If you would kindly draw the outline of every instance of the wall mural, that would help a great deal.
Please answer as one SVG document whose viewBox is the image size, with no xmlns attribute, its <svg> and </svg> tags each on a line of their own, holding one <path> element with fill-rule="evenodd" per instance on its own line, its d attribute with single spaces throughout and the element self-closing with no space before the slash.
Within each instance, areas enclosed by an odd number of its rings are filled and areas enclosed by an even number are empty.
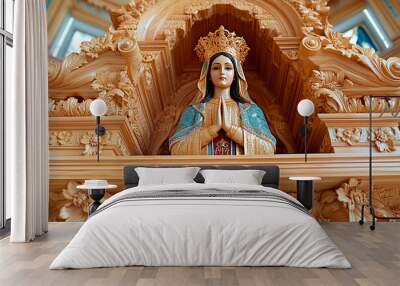
<svg viewBox="0 0 400 286">
<path fill-rule="evenodd" d="M 380 198 L 389 192 L 392 199 L 379 199 L 381 213 L 393 213 L 400 198 L 396 185 L 400 182 L 400 146 L 399 117 L 390 116 L 400 107 L 400 100 L 389 95 L 400 94 L 400 58 L 381 59 L 373 50 L 353 44 L 341 34 L 333 31 L 328 21 L 329 8 L 324 0 L 303 1 L 291 0 L 257 2 L 228 0 L 192 1 L 182 0 L 166 12 L 165 8 L 169 0 L 159 1 L 141 0 L 108 9 L 112 24 L 104 35 L 81 43 L 79 52 L 71 53 L 63 60 L 49 57 L 49 79 L 50 220 L 59 221 L 84 220 L 87 215 L 88 195 L 75 187 L 86 179 L 106 179 L 120 187 L 113 192 L 122 190 L 122 167 L 127 164 L 276 164 L 281 167 L 281 189 L 295 195 L 295 186 L 287 178 L 293 175 L 317 175 L 323 178 L 316 186 L 314 214 L 320 220 L 353 221 L 359 215 L 357 211 L 362 201 L 352 197 L 356 192 L 343 191 L 345 182 L 353 186 L 354 179 L 364 183 L 368 174 L 368 95 L 383 95 L 373 99 L 371 109 L 383 115 L 374 119 L 374 156 L 377 162 L 374 173 Z M 304 98 L 312 99 L 318 111 L 310 118 L 309 150 L 313 153 L 306 165 L 302 156 L 304 141 L 298 132 L 304 121 L 296 112 L 297 103 Z M 90 104 L 96 97 L 106 101 L 108 110 L 101 120 L 107 131 L 99 142 L 101 160 L 96 162 L 97 142 L 94 130 L 96 122 L 89 109 Z M 382 182 L 388 180 L 392 183 L 379 188 Z"/>
</svg>

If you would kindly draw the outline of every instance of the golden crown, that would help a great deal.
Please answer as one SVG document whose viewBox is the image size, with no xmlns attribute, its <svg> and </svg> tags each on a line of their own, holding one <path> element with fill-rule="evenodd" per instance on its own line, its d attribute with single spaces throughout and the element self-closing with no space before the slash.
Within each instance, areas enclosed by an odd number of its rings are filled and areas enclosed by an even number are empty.
<svg viewBox="0 0 400 286">
<path fill-rule="evenodd" d="M 208 36 L 200 38 L 197 45 L 194 50 L 201 61 L 205 61 L 209 59 L 213 54 L 220 52 L 226 52 L 238 59 L 243 63 L 250 49 L 247 45 L 243 37 L 234 37 L 237 35 L 233 32 L 230 32 L 221 25 L 214 33 L 209 32 Z"/>
</svg>

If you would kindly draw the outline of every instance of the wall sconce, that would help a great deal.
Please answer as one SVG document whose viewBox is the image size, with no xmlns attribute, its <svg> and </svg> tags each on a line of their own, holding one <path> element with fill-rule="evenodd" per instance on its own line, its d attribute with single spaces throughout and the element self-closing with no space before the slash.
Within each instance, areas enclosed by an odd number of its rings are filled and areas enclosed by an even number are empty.
<svg viewBox="0 0 400 286">
<path fill-rule="evenodd" d="M 107 111 L 107 106 L 105 102 L 101 99 L 95 99 L 90 105 L 90 111 L 93 116 L 96 116 L 96 127 L 95 132 L 97 136 L 97 161 L 99 161 L 99 136 L 103 136 L 105 134 L 106 130 L 103 126 L 100 125 L 100 116 L 103 116 Z"/>
<path fill-rule="evenodd" d="M 297 110 L 300 115 L 304 117 L 304 125 L 301 131 L 302 136 L 304 136 L 305 140 L 304 146 L 305 162 L 307 162 L 307 143 L 308 137 L 307 139 L 308 127 L 308 117 L 312 115 L 314 112 L 314 105 L 312 101 L 308 99 L 304 99 L 299 102 L 297 106 Z"/>
</svg>

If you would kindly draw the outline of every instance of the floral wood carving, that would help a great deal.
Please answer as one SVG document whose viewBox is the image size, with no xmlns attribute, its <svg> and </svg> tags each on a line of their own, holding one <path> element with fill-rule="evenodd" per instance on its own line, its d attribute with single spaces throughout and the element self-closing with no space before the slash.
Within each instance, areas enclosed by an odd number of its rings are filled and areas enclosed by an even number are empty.
<svg viewBox="0 0 400 286">
<path fill-rule="evenodd" d="M 345 80 L 344 73 L 342 72 L 323 71 L 313 70 L 313 75 L 308 81 L 305 88 L 311 96 L 311 98 L 316 104 L 317 108 L 319 112 L 350 112 L 349 110 L 352 103 L 346 102 L 345 98 L 340 88 L 344 86 Z M 351 85 L 351 81 L 347 81 L 347 84 Z"/>
<path fill-rule="evenodd" d="M 103 99 L 106 103 L 108 108 L 107 115 L 112 115 L 127 116 L 130 126 L 138 140 L 144 143 L 143 132 L 142 128 L 143 128 L 144 119 L 143 108 L 141 108 L 139 99 L 137 95 L 136 89 L 128 75 L 127 68 L 119 72 L 104 72 L 96 74 L 96 78 L 92 83 L 92 88 L 99 92 L 99 97 Z"/>
<path fill-rule="evenodd" d="M 338 201 L 338 196 L 334 190 L 323 190 L 319 191 L 314 191 L 314 205 L 312 211 L 313 216 L 320 221 L 348 221 L 348 210 L 344 207 L 342 203 Z"/>
<path fill-rule="evenodd" d="M 147 10 L 149 6 L 153 5 L 158 1 L 152 0 L 139 0 L 137 1 L 133 1 L 117 9 L 111 11 L 110 14 L 113 25 L 109 30 L 104 37 L 96 38 L 90 41 L 84 42 L 81 45 L 81 53 L 92 59 L 97 57 L 102 53 L 109 51 L 123 50 L 124 51 L 136 45 L 136 31 L 142 14 Z"/>
<path fill-rule="evenodd" d="M 66 201 L 63 205 L 59 210 L 59 217 L 65 221 L 83 221 L 87 219 L 88 214 L 89 198 L 87 194 L 86 190 L 77 189 L 77 187 L 81 183 L 74 181 L 70 181 L 67 185 L 62 191 L 63 196 Z"/>
<path fill-rule="evenodd" d="M 50 133 L 49 144 L 51 146 L 60 146 L 65 145 L 71 142 L 72 138 L 72 132 L 68 131 L 56 131 Z"/>
<path fill-rule="evenodd" d="M 131 155 L 125 144 L 124 145 L 123 140 L 119 132 L 112 132 L 109 134 L 111 134 L 109 138 L 109 145 L 112 145 L 116 147 L 120 155 L 128 156 Z"/>
<path fill-rule="evenodd" d="M 396 151 L 395 141 L 400 141 L 400 132 L 398 127 L 383 127 L 375 128 L 375 126 L 372 130 L 372 141 L 379 152 L 392 152 Z M 369 143 L 369 129 L 365 127 L 359 127 L 357 128 L 338 128 L 334 129 L 332 140 L 335 142 L 343 142 L 350 146 L 352 146 L 358 143 Z M 331 130 L 329 134 L 332 134 Z"/>
<path fill-rule="evenodd" d="M 353 145 L 355 141 L 356 142 L 360 142 L 361 136 L 361 132 L 360 128 L 337 128 L 336 131 L 336 138 L 343 142 L 347 143 L 349 145 Z"/>
<path fill-rule="evenodd" d="M 97 153 L 97 136 L 94 131 L 89 131 L 81 137 L 80 142 L 84 147 L 84 151 L 83 149 L 82 154 L 90 156 L 92 155 L 96 155 Z M 99 148 L 99 152 L 101 155 L 104 145 L 110 144 L 109 143 L 109 133 L 106 132 L 106 134 L 102 136 L 99 137 L 99 144 L 100 144 Z"/>
<path fill-rule="evenodd" d="M 400 139 L 400 135 L 399 128 L 397 127 L 381 127 L 383 128 L 379 128 L 373 129 L 372 137 L 372 141 L 376 144 L 375 145 L 379 152 L 391 152 L 396 151 L 396 149 L 394 141 Z"/>
<path fill-rule="evenodd" d="M 63 189 L 59 192 L 50 192 L 50 202 L 52 206 L 52 214 L 50 214 L 53 220 L 70 222 L 73 221 L 85 221 L 88 216 L 88 208 L 91 201 L 88 195 L 86 190 L 76 188 L 83 182 L 77 181 L 69 181 Z M 107 190 L 101 202 L 110 197 L 110 195 Z"/>
<path fill-rule="evenodd" d="M 50 150 L 53 150 L 53 147 L 68 147 L 72 155 L 73 150 L 76 150 L 75 155 L 86 155 L 84 156 L 96 155 L 97 149 L 97 138 L 95 134 L 91 131 L 86 132 L 73 130 L 74 131 L 54 131 L 50 132 L 49 138 L 49 142 Z M 100 137 L 100 152 L 102 151 L 104 146 L 107 145 L 113 152 L 117 156 L 125 155 L 127 156 L 131 155 L 129 150 L 121 135 L 120 131 L 114 131 L 108 130 L 105 136 Z M 80 151 L 82 146 L 84 144 L 84 148 L 83 152 Z"/>
<path fill-rule="evenodd" d="M 291 4 L 297 11 L 301 15 L 303 22 L 304 27 L 303 28 L 303 32 L 306 34 L 313 34 L 322 35 L 325 29 L 330 27 L 328 20 L 329 7 L 327 6 L 328 2 L 327 0 L 284 0 Z"/>
<path fill-rule="evenodd" d="M 343 183 L 336 191 L 339 201 L 343 203 L 349 210 L 349 222 L 358 222 L 361 216 L 361 205 L 368 202 L 368 185 L 366 181 L 361 181 L 360 179 L 350 178 L 348 181 Z M 374 190 L 372 193 L 376 215 L 386 217 L 400 216 L 400 187 L 389 187 L 374 185 Z M 365 215 L 368 220 L 371 220 L 370 212 L 366 211 Z"/>
</svg>

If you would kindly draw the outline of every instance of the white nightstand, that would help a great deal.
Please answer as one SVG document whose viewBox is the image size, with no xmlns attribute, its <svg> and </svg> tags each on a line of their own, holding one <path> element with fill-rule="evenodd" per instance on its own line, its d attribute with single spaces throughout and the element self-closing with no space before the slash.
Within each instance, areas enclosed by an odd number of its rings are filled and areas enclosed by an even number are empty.
<svg viewBox="0 0 400 286">
<path fill-rule="evenodd" d="M 321 178 L 319 177 L 307 176 L 297 176 L 295 177 L 289 177 L 289 180 L 293 180 L 296 181 L 297 187 L 297 200 L 300 201 L 309 211 L 312 207 L 313 203 L 313 182 L 317 180 L 321 180 Z"/>
<path fill-rule="evenodd" d="M 89 216 L 94 212 L 96 211 L 96 210 L 101 204 L 100 200 L 103 198 L 106 189 L 112 189 L 117 187 L 117 185 L 113 185 L 109 184 L 106 180 L 85 180 L 84 184 L 82 185 L 78 185 L 77 188 L 80 189 L 86 189 L 88 192 L 89 197 L 93 199 L 93 201 L 88 210 Z"/>
</svg>

